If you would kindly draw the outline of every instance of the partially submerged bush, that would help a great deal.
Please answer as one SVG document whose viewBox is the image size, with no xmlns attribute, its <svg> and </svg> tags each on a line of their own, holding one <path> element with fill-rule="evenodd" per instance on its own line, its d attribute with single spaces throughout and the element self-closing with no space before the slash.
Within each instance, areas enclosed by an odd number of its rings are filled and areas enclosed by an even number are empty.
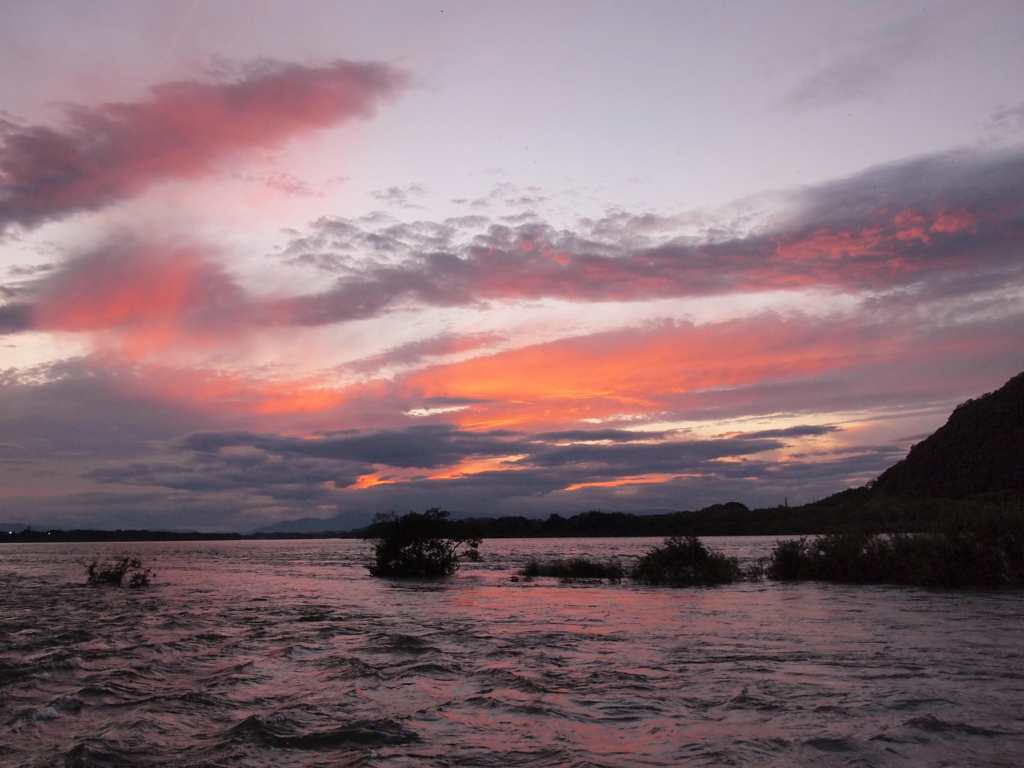
<svg viewBox="0 0 1024 768">
<path fill-rule="evenodd" d="M 367 536 L 374 545 L 374 562 L 368 566 L 372 576 L 419 577 L 433 577 L 449 575 L 458 571 L 461 556 L 473 561 L 479 561 L 480 538 L 471 538 L 456 533 L 448 519 L 450 513 L 437 507 L 422 513 L 411 512 L 400 517 L 391 512 L 377 514 Z M 457 551 L 463 544 L 466 548 L 461 552 Z"/>
<path fill-rule="evenodd" d="M 644 555 L 630 571 L 630 578 L 637 582 L 655 585 L 665 584 L 675 586 L 706 586 L 742 580 L 745 576 L 736 558 L 730 558 L 720 552 L 708 548 L 695 536 L 665 538 L 662 546 L 654 548 Z"/>
<path fill-rule="evenodd" d="M 530 560 L 520 571 L 520 575 L 528 578 L 543 576 L 558 578 L 564 582 L 585 581 L 598 581 L 606 579 L 611 583 L 619 583 L 625 574 L 624 570 L 618 562 L 614 560 L 607 562 L 597 562 L 581 557 L 566 560 L 558 559 L 542 563 L 535 558 Z"/>
<path fill-rule="evenodd" d="M 780 580 L 797 580 L 810 578 L 810 556 L 806 536 L 796 540 L 788 540 L 778 541 L 772 551 L 765 573 L 770 578 Z"/>
<path fill-rule="evenodd" d="M 98 558 L 85 565 L 87 576 L 86 584 L 95 586 L 102 585 L 122 586 L 127 575 L 129 588 L 137 588 L 150 585 L 151 577 L 155 575 L 151 569 L 143 567 L 141 559 L 135 556 L 121 555 L 112 557 L 108 562 L 101 564 Z"/>
<path fill-rule="evenodd" d="M 1024 585 L 1024 526 L 1018 521 L 988 518 L 967 523 L 960 521 L 938 531 L 928 533 L 883 535 L 839 534 L 778 542 L 772 552 L 767 570 L 768 577 L 781 580 L 817 580 L 853 583 L 883 583 L 946 587 L 990 587 Z"/>
</svg>

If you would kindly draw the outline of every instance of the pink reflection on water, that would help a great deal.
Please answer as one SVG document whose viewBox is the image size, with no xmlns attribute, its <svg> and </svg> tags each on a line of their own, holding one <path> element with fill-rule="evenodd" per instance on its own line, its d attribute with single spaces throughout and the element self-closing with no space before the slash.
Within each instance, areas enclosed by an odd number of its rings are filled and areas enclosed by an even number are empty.
<svg viewBox="0 0 1024 768">
<path fill-rule="evenodd" d="M 221 542 L 131 545 L 158 577 L 149 591 L 86 589 L 77 559 L 124 545 L 0 546 L 0 572 L 8 586 L 0 596 L 0 669 L 20 677 L 4 684 L 3 724 L 20 736 L 13 763 L 66 762 L 64 751 L 86 742 L 122 755 L 122 763 L 176 766 L 226 762 L 260 766 L 368 763 L 370 748 L 385 765 L 625 765 L 731 764 L 751 765 L 999 763 L 1012 764 L 1024 740 L 1011 726 L 1024 698 L 1006 660 L 1018 654 L 1024 622 L 1019 593 L 972 593 L 768 582 L 711 589 L 659 589 L 630 585 L 563 585 L 552 579 L 513 583 L 508 578 L 529 556 L 635 557 L 659 541 L 655 540 L 493 540 L 483 543 L 484 560 L 451 579 L 433 582 L 372 579 L 367 574 L 368 545 L 354 541 Z M 774 540 L 708 540 L 731 555 L 748 558 L 766 553 Z"/>
</svg>

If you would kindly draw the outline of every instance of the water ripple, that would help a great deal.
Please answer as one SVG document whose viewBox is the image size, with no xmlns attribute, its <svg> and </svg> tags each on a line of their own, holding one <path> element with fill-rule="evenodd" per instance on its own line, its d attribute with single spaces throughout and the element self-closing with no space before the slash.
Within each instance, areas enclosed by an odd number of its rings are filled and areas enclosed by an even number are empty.
<svg viewBox="0 0 1024 768">
<path fill-rule="evenodd" d="M 144 591 L 84 588 L 79 560 L 105 554 L 102 545 L 0 545 L 0 766 L 153 766 L 181 768 L 200 766 L 559 766 L 796 766 L 1017 765 L 1024 750 L 1024 675 L 1018 670 L 1024 617 L 1021 593 L 974 593 L 900 588 L 768 583 L 713 589 L 670 590 L 626 585 L 563 585 L 549 578 L 513 584 L 507 577 L 526 557 L 617 556 L 625 563 L 655 542 L 631 540 L 487 541 L 484 560 L 445 582 L 375 580 L 366 576 L 366 545 L 348 541 L 149 543 L 131 546 L 160 576 Z M 741 558 L 756 558 L 770 549 L 772 539 L 722 539 L 714 544 Z"/>
</svg>

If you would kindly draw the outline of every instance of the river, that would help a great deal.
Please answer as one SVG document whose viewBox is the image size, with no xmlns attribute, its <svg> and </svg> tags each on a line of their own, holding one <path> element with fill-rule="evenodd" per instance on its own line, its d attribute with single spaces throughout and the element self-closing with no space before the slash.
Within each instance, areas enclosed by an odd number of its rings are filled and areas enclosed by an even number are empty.
<svg viewBox="0 0 1024 768">
<path fill-rule="evenodd" d="M 345 540 L 0 545 L 0 766 L 396 766 L 1020 766 L 1024 761 L 1024 593 L 772 582 L 683 589 L 510 580 L 527 557 L 616 556 L 625 564 L 657 543 L 657 539 L 484 540 L 481 561 L 440 582 L 369 578 L 367 543 Z M 157 572 L 151 588 L 86 587 L 83 560 L 118 552 L 133 552 Z M 707 544 L 746 560 L 768 554 L 774 537 L 705 538 Z"/>
</svg>

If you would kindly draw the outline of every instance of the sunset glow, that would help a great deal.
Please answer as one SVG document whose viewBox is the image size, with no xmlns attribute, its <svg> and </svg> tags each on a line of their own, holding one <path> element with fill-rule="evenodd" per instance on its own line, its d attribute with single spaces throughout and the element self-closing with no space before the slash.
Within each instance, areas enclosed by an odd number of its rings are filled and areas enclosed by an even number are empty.
<svg viewBox="0 0 1024 768">
<path fill-rule="evenodd" d="M 564 34 L 565 3 L 517 15 L 509 5 L 379 8 L 312 2 L 298 21 L 254 3 L 103 7 L 70 34 L 59 4 L 13 4 L 0 12 L 0 25 L 16 44 L 0 51 L 0 335 L 0 520 L 45 525 L 252 530 L 284 519 L 339 516 L 340 529 L 374 512 L 442 506 L 461 514 L 569 514 L 595 508 L 629 511 L 693 509 L 732 499 L 753 506 L 810 501 L 872 479 L 938 425 L 958 402 L 996 388 L 1024 367 L 1024 118 L 1019 9 L 1002 5 L 956 14 L 936 10 L 909 62 L 872 70 L 873 44 L 920 17 L 912 4 L 849 10 L 844 26 L 810 5 L 784 30 L 768 9 L 749 7 L 755 22 L 785 39 L 708 31 L 729 15 L 723 9 L 660 6 L 639 17 L 613 5 L 607 19 L 580 9 L 573 35 Z M 980 61 L 970 29 L 990 29 L 992 60 Z M 697 85 L 711 55 L 722 64 L 714 80 Z M 539 45 L 524 57 L 515 39 Z"/>
</svg>

